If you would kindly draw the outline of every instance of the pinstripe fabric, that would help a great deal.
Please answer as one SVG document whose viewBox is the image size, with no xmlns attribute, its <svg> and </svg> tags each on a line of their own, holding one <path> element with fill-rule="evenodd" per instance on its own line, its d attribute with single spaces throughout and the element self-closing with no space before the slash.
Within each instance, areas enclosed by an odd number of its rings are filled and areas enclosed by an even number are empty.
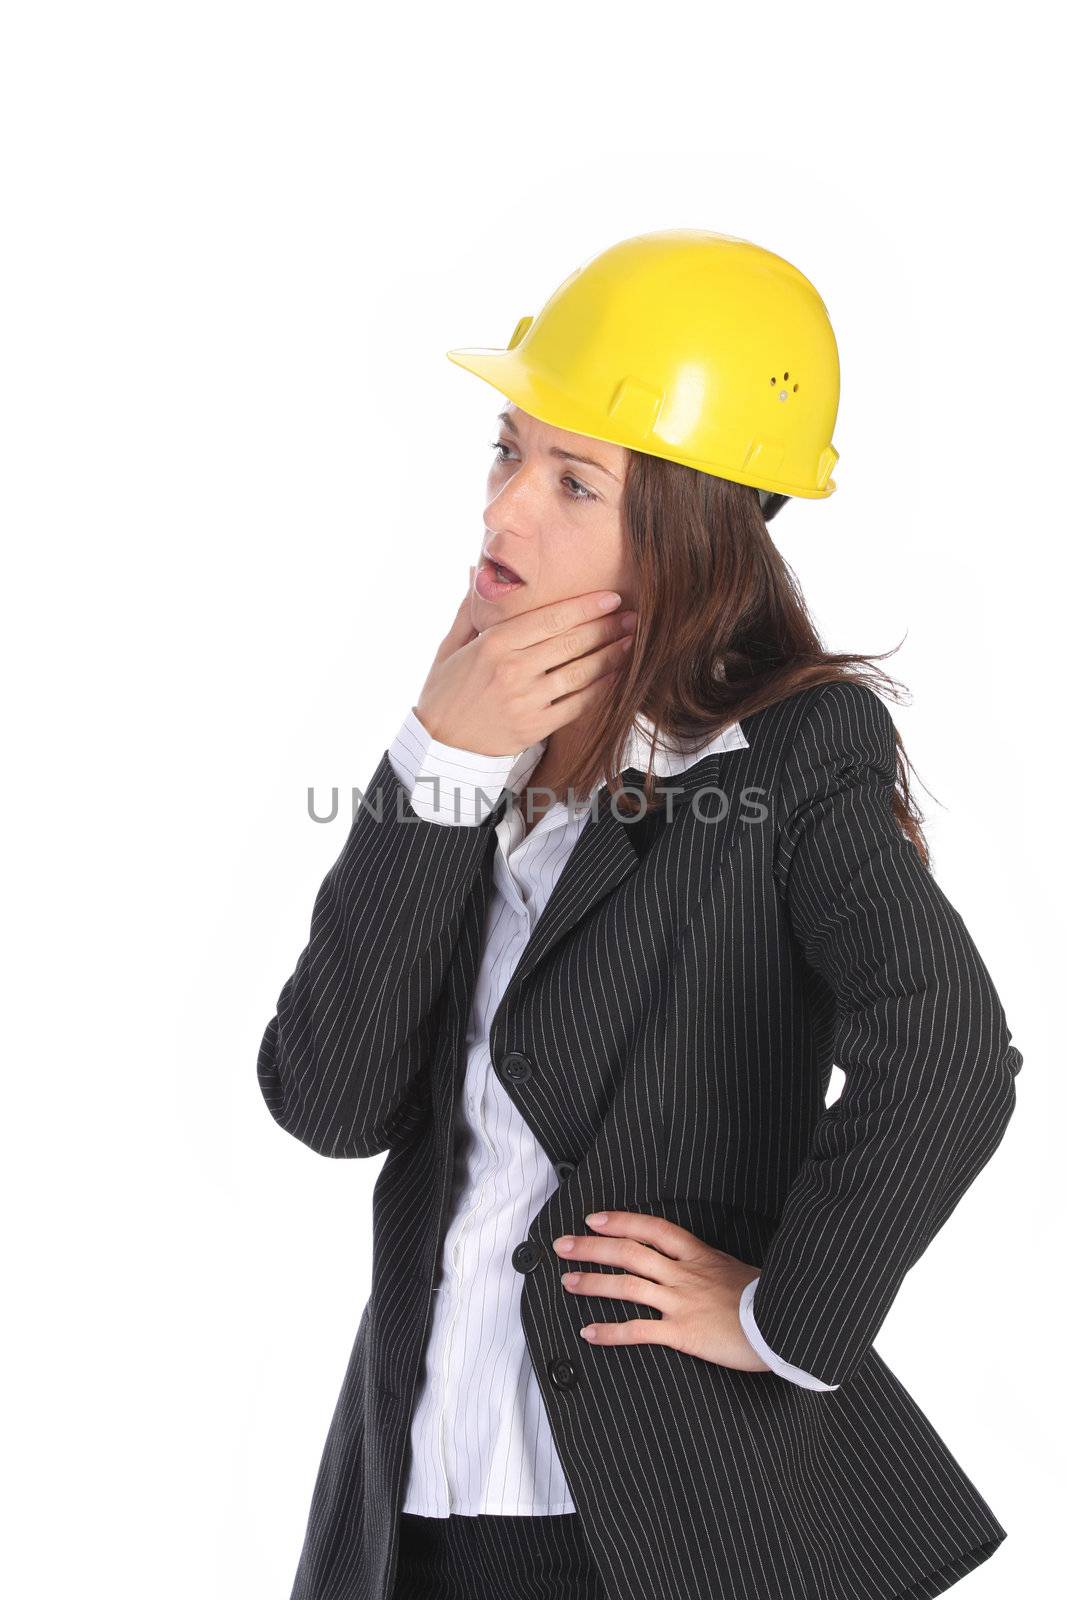
<svg viewBox="0 0 1067 1600">
<path fill-rule="evenodd" d="M 416 1514 L 402 1513 L 395 1600 L 607 1600 L 607 1594 L 583 1536 L 580 1517 L 575 1514 L 552 1516 L 507 1515 L 429 1518 Z"/>
<path fill-rule="evenodd" d="M 533 925 L 579 836 L 587 815 L 562 803 L 549 809 L 519 845 L 525 831 L 517 809 L 495 824 L 499 845 L 494 864 L 495 893 L 487 915 L 487 935 L 478 985 L 495 980 L 494 1005 L 503 991 L 523 939 L 522 918 Z M 449 825 L 478 822 L 505 786 L 518 793 L 536 767 L 547 745 L 541 740 L 516 756 L 487 757 L 433 740 L 412 707 L 390 747 L 389 757 L 419 817 Z M 494 1074 L 483 1084 L 485 1063 L 469 1050 L 464 1104 L 478 1105 L 487 1094 L 515 1132 L 510 1167 L 499 1186 L 495 1205 L 483 1194 L 490 1211 L 512 1203 L 525 1192 L 527 1206 L 543 1203 L 537 1184 L 524 1177 L 533 1163 L 541 1165 L 543 1182 L 552 1183 L 552 1169 L 536 1141 L 528 1137 L 526 1150 L 518 1148 L 527 1124 L 497 1088 Z M 653 724 L 639 712 L 623 753 L 621 772 L 632 770 L 636 781 L 648 767 L 665 777 L 681 772 L 715 750 L 747 747 L 747 741 L 737 722 L 709 741 L 681 741 L 678 748 L 652 748 Z M 510 1487 L 494 1501 L 499 1511 L 549 1514 L 554 1510 L 573 1511 L 573 1502 L 553 1489 L 555 1470 L 540 1463 L 539 1450 L 555 1455 L 538 1427 L 542 1413 L 535 1385 L 528 1398 L 535 1414 L 525 1430 L 538 1436 L 536 1448 L 519 1448 L 514 1459 L 534 1459 L 534 1488 L 528 1505 L 521 1505 Z M 443 1462 L 435 1486 L 422 1477 L 435 1449 L 427 1436 L 435 1428 L 422 1399 L 417 1407 L 412 1443 L 414 1475 L 404 1506 L 413 1512 L 444 1515 L 449 1502 Z M 759 1278 L 754 1278 L 744 1289 L 738 1310 L 743 1331 L 762 1359 L 783 1377 L 816 1390 L 836 1387 L 779 1358 L 763 1338 L 755 1322 L 751 1301 Z M 470 1161 L 483 1176 L 499 1155 L 482 1120 L 467 1118 L 466 1134 L 472 1147 Z M 452 1508 L 476 1513 L 489 1510 L 489 1493 L 476 1505 L 470 1483 L 463 1503 L 453 1495 Z M 477 991 L 472 1011 L 484 1052 L 487 1010 Z M 475 1211 L 473 1172 L 469 1172 L 467 1188 L 458 1201 L 458 1213 Z M 502 1343 L 521 1342 L 525 1378 L 525 1344 L 518 1327 L 497 1332 Z M 467 1471 L 480 1452 L 468 1442 L 463 1453 Z M 429 1367 L 444 1366 L 433 1358 L 437 1321 L 431 1325 Z M 478 1258 L 476 1241 L 463 1234 L 470 1256 Z M 503 926 L 510 905 L 514 913 L 509 937 Z M 500 1457 L 509 1447 L 495 1438 L 493 1450 Z M 458 1239 L 446 1239 L 445 1264 Z M 490 1323 L 508 1320 L 490 1312 Z"/>
<path fill-rule="evenodd" d="M 467 1028 L 465 1078 L 457 1106 L 457 1177 L 411 1429 L 408 1474 L 401 1509 L 424 1516 L 503 1514 L 548 1515 L 574 1512 L 519 1318 L 521 1283 L 511 1256 L 560 1177 L 493 1070 L 488 1036 L 494 1012 L 517 961 L 589 817 L 561 796 L 528 831 L 518 806 L 498 821 L 493 890 L 486 917 L 484 946 Z M 478 809 L 495 803 L 505 785 L 517 794 L 532 775 L 547 745 L 541 740 L 515 757 L 487 757 L 433 740 L 412 707 L 388 752 L 418 815 L 450 827 L 477 820 Z M 748 744 L 737 722 L 711 740 L 693 741 L 686 750 L 652 750 L 650 724 L 639 716 L 623 753 L 620 770 L 652 768 L 668 778 L 718 750 L 742 749 Z M 819 1379 L 782 1364 L 759 1337 L 748 1305 L 755 1281 L 747 1287 L 744 1320 L 751 1338 L 789 1380 L 823 1388 Z"/>
<path fill-rule="evenodd" d="M 603 804 L 590 816 L 496 1006 L 487 1042 L 498 1079 L 549 1158 L 575 1167 L 534 1216 L 517 1257 L 522 1328 L 566 1480 L 610 1600 L 915 1600 L 939 1593 L 994 1552 L 1006 1531 L 872 1344 L 901 1281 L 1002 1139 L 1021 1061 L 989 974 L 958 915 L 892 822 L 893 743 L 890 713 L 869 688 L 848 682 L 807 689 L 741 722 L 749 748 L 714 752 L 671 780 L 673 808 L 634 827 Z M 257 1071 L 267 1106 L 282 1127 L 325 1156 L 387 1154 L 373 1191 L 373 1280 L 324 1447 L 292 1600 L 386 1600 L 395 1579 L 399 1507 L 414 1399 L 453 1184 L 452 1143 L 501 810 L 470 826 L 442 827 L 415 814 L 385 751 L 313 911 L 311 935 L 262 1038 Z M 782 1358 L 838 1388 L 815 1392 L 772 1373 L 741 1373 L 656 1345 L 594 1347 L 577 1336 L 583 1322 L 659 1315 L 651 1307 L 564 1291 L 551 1242 L 598 1207 L 656 1212 L 762 1269 L 752 1306 L 763 1337 Z M 824 1106 L 833 1061 L 847 1074 L 838 1102 Z"/>
</svg>

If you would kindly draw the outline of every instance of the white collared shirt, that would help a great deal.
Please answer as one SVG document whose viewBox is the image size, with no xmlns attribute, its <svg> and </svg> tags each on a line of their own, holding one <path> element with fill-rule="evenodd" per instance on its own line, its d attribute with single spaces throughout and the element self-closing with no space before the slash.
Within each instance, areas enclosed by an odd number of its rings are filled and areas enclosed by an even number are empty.
<svg viewBox="0 0 1067 1600">
<path fill-rule="evenodd" d="M 557 799 L 528 831 L 521 806 L 508 807 L 495 826 L 498 842 L 480 966 L 468 1019 L 463 1092 L 457 1104 L 455 1180 L 429 1334 L 411 1422 L 409 1467 L 401 1509 L 423 1515 L 543 1515 L 574 1511 L 521 1325 L 520 1302 L 523 1280 L 512 1264 L 512 1253 L 559 1182 L 555 1168 L 500 1083 L 490 1061 L 489 1034 L 496 1007 L 588 817 L 588 807 Z M 389 759 L 418 816 L 445 825 L 471 825 L 486 818 L 506 787 L 518 794 L 547 749 L 543 740 L 514 755 L 486 756 L 442 744 L 430 736 L 412 708 L 389 749 Z M 738 722 L 708 742 L 688 741 L 684 749 L 657 748 L 652 770 L 670 777 L 715 751 L 748 747 Z M 789 1380 L 814 1390 L 834 1387 L 783 1361 L 765 1346 L 750 1310 L 758 1277 L 741 1294 L 740 1317 L 745 1334 L 767 1366 Z M 639 714 L 619 767 L 648 768 L 652 725 Z"/>
</svg>

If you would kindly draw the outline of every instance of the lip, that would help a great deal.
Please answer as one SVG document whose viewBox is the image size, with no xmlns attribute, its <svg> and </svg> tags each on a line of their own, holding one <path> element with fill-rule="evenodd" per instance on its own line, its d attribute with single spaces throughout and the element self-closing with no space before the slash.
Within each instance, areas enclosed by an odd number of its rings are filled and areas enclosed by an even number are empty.
<svg viewBox="0 0 1067 1600">
<path fill-rule="evenodd" d="M 496 577 L 494 558 L 483 554 L 475 578 L 475 590 L 483 600 L 492 603 L 501 601 L 511 594 L 516 593 L 525 581 L 520 578 L 515 582 L 503 582 Z"/>
<path fill-rule="evenodd" d="M 520 573 L 509 563 L 505 562 L 494 554 L 487 551 L 483 553 L 483 565 L 491 566 L 499 563 L 504 566 L 507 570 L 512 572 L 520 582 L 525 582 L 524 576 Z"/>
</svg>

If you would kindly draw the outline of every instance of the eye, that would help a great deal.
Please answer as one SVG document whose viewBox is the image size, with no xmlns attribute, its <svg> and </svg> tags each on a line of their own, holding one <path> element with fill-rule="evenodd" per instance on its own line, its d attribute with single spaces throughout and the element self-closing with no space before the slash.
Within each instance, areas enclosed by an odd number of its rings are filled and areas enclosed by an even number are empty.
<svg viewBox="0 0 1067 1600">
<path fill-rule="evenodd" d="M 569 499 L 578 502 L 598 500 L 598 496 L 589 490 L 571 475 L 567 475 L 560 481 L 565 485 L 574 485 L 565 491 Z M 491 449 L 497 452 L 497 460 L 501 461 L 508 458 L 508 444 L 502 440 L 489 441 Z"/>
<path fill-rule="evenodd" d="M 594 500 L 598 497 L 583 486 L 579 481 L 568 475 L 561 481 L 565 484 L 574 484 L 579 492 L 576 493 L 569 489 L 566 491 L 571 499 L 579 501 L 588 500 Z"/>
</svg>

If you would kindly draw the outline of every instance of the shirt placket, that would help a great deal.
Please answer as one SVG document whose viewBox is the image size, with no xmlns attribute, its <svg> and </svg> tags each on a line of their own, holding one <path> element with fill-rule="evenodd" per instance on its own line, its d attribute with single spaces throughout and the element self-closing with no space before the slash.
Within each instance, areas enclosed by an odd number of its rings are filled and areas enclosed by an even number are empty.
<svg viewBox="0 0 1067 1600">
<path fill-rule="evenodd" d="M 569 823 L 566 808 L 561 805 L 551 807 L 528 833 L 519 815 L 505 813 L 496 826 L 499 847 L 494 859 L 494 881 L 507 906 L 512 921 L 507 940 L 507 957 L 498 965 L 495 1001 L 480 1022 L 478 1041 L 467 1041 L 478 1063 L 476 1093 L 464 1095 L 465 1113 L 476 1139 L 478 1149 L 486 1153 L 477 1181 L 472 1178 L 473 1195 L 450 1252 L 450 1286 L 452 1293 L 442 1359 L 441 1390 L 438 1419 L 438 1455 L 449 1508 L 454 1504 L 456 1422 L 461 1387 L 453 1370 L 454 1335 L 464 1300 L 463 1287 L 469 1277 L 465 1248 L 478 1237 L 474 1222 L 481 1214 L 496 1174 L 497 1150 L 488 1127 L 485 1105 L 491 1061 L 488 1048 L 488 1035 L 496 1002 L 504 990 L 532 933 L 537 913 L 532 880 L 524 867 L 534 865 L 546 835 Z M 486 1464 L 485 1482 L 492 1480 L 491 1463 Z"/>
</svg>

